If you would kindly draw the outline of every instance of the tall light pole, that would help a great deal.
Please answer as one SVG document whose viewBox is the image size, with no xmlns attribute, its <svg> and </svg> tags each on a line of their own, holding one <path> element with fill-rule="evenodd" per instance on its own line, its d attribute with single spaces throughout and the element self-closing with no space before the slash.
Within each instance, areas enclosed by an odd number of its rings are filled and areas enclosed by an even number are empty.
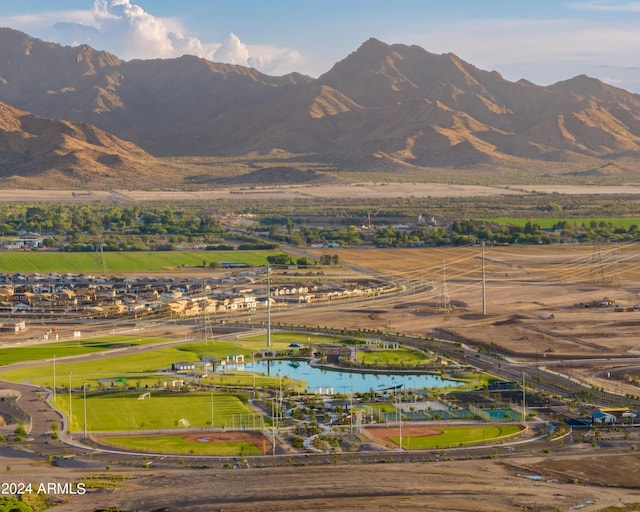
<svg viewBox="0 0 640 512">
<path fill-rule="evenodd" d="M 522 408 L 522 421 L 526 426 L 526 394 L 525 385 L 526 385 L 525 378 L 525 374 L 523 370 L 522 372 L 522 391 L 523 395 Z"/>
<path fill-rule="evenodd" d="M 56 356 L 57 355 L 53 354 L 53 402 L 57 401 L 56 400 Z"/>
<path fill-rule="evenodd" d="M 282 420 L 283 398 L 282 387 L 282 378 L 280 370 L 278 370 L 279 386 L 279 400 L 278 415 L 281 422 Z"/>
<path fill-rule="evenodd" d="M 213 386 L 211 386 L 211 430 L 213 430 Z"/>
<path fill-rule="evenodd" d="M 71 380 L 72 372 L 69 372 L 69 426 L 68 430 L 71 431 L 72 417 L 72 403 L 71 384 Z"/>
<path fill-rule="evenodd" d="M 87 409 L 86 392 L 86 388 L 87 384 L 83 382 L 83 392 L 84 412 L 84 438 L 86 441 L 87 437 Z"/>
<path fill-rule="evenodd" d="M 400 402 L 398 398 L 398 403 L 397 410 L 398 408 L 399 426 L 399 446 L 401 452 L 403 450 L 402 435 L 402 410 L 400 406 Z M 396 397 L 397 397 L 399 396 L 397 394 Z"/>
<path fill-rule="evenodd" d="M 486 290 L 485 267 L 485 244 L 486 243 L 482 242 L 482 313 L 485 317 L 487 313 L 486 302 Z"/>
<path fill-rule="evenodd" d="M 269 265 L 267 265 L 267 324 L 267 347 L 270 348 L 271 346 L 271 310 L 270 289 L 270 274 L 271 270 Z"/>
<path fill-rule="evenodd" d="M 255 353 L 252 353 L 252 361 L 253 381 L 253 397 L 255 400 L 256 396 L 256 377 L 255 358 Z"/>
</svg>

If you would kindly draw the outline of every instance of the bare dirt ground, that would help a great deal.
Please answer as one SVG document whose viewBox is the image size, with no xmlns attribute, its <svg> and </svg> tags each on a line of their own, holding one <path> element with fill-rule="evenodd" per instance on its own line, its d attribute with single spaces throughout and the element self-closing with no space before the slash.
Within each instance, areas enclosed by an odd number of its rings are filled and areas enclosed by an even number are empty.
<svg viewBox="0 0 640 512">
<path fill-rule="evenodd" d="M 640 394 L 639 386 L 628 387 L 617 368 L 625 367 L 624 373 L 640 374 L 640 340 L 636 334 L 640 325 L 640 309 L 633 309 L 640 301 L 640 253 L 636 244 L 595 248 L 591 246 L 510 246 L 485 248 L 485 291 L 482 285 L 482 250 L 481 246 L 443 249 L 324 249 L 327 253 L 338 254 L 344 263 L 376 270 L 394 280 L 405 292 L 382 300 L 355 303 L 339 301 L 323 309 L 307 308 L 303 316 L 305 324 L 360 329 L 384 330 L 388 332 L 441 337 L 462 341 L 545 367 L 557 369 L 616 392 Z M 301 317 L 300 309 L 278 311 L 274 319 L 298 324 Z M 599 364 L 582 365 L 580 359 L 595 358 Z M 604 299 L 610 300 L 615 307 L 598 307 Z M 483 295 L 486 312 L 483 316 Z"/>
<path fill-rule="evenodd" d="M 599 510 L 605 507 L 640 501 L 640 460 L 637 456 L 614 454 L 598 456 L 577 454 L 560 457 L 551 457 L 468 460 L 421 463 L 306 466 L 240 469 L 153 469 L 111 468 L 109 472 L 98 469 L 94 471 L 54 468 L 40 462 L 17 460 L 2 479 L 8 482 L 76 482 L 84 474 L 122 476 L 127 478 L 119 488 L 90 490 L 84 495 L 53 495 L 59 503 L 53 510 L 57 512 L 77 512 L 109 507 L 130 511 L 166 510 L 171 511 L 346 511 L 421 510 L 471 512 L 548 511 L 566 510 L 584 504 L 584 510 Z M 602 469 L 615 465 L 616 471 Z"/>
<path fill-rule="evenodd" d="M 99 191 L 90 190 L 82 191 L 59 190 L 13 189 L 0 189 L 0 202 L 26 201 L 30 202 L 45 201 L 84 202 L 102 201 L 121 202 L 144 201 L 208 201 L 218 199 L 249 199 L 257 201 L 288 200 L 306 198 L 344 198 L 435 197 L 482 197 L 540 191 L 549 193 L 556 192 L 570 194 L 640 194 L 640 186 L 635 185 L 623 186 L 571 186 L 563 185 L 535 186 L 520 186 L 516 189 L 503 185 L 490 186 L 470 185 L 457 185 L 438 183 L 370 183 L 290 185 L 252 187 L 240 186 L 194 191 L 164 191 L 121 190 Z"/>
</svg>

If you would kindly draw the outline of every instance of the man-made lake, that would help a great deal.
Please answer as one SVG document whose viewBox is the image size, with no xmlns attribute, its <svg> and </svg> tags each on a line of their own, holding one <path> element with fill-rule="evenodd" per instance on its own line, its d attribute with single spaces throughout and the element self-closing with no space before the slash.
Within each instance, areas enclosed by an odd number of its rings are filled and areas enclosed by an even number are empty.
<svg viewBox="0 0 640 512">
<path fill-rule="evenodd" d="M 436 375 L 428 374 L 358 373 L 323 369 L 310 366 L 307 361 L 276 360 L 255 361 L 255 372 L 271 376 L 280 376 L 305 382 L 307 391 L 330 393 L 342 393 L 380 391 L 402 385 L 404 389 L 417 389 L 438 387 L 457 386 L 461 384 L 460 382 L 445 380 Z M 244 365 L 244 371 L 254 372 L 254 368 L 251 361 Z"/>
</svg>

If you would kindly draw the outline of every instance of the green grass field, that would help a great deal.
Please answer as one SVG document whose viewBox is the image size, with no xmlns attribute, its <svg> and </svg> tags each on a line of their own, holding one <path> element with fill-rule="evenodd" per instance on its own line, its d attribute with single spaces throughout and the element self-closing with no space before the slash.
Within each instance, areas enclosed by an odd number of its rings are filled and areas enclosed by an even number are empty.
<svg viewBox="0 0 640 512">
<path fill-rule="evenodd" d="M 195 441 L 189 441 L 180 436 L 132 436 L 130 437 L 101 437 L 100 440 L 112 446 L 135 451 L 143 451 L 155 453 L 220 456 L 243 456 L 262 455 L 264 452 L 251 443 L 244 442 L 240 443 L 206 443 Z"/>
<path fill-rule="evenodd" d="M 208 392 L 177 392 L 154 390 L 142 390 L 133 392 L 88 393 L 86 403 L 88 430 L 104 432 L 114 431 L 131 432 L 146 430 L 192 428 L 205 428 L 211 426 L 212 406 L 212 394 Z M 261 417 L 251 409 L 244 395 L 213 393 L 213 406 L 214 428 L 240 428 L 244 426 L 261 427 Z M 71 431 L 82 431 L 84 427 L 84 398 L 81 392 L 77 391 L 72 394 L 72 411 Z M 55 406 L 69 415 L 69 397 L 67 393 L 58 393 Z M 152 395 L 142 401 L 138 398 L 147 391 Z"/>
<path fill-rule="evenodd" d="M 47 360 L 52 359 L 54 355 L 59 359 L 65 357 L 94 353 L 94 352 L 115 350 L 127 346 L 140 346 L 155 343 L 160 343 L 170 340 L 161 338 L 145 338 L 126 336 L 111 336 L 95 338 L 88 340 L 75 340 L 51 343 L 28 343 L 0 349 L 0 366 L 6 365 L 18 362 Z"/>
<path fill-rule="evenodd" d="M 442 449 L 473 445 L 490 442 L 516 435 L 521 429 L 520 425 L 509 424 L 507 425 L 484 425 L 470 426 L 436 427 L 443 432 L 437 435 L 433 435 L 414 437 L 405 436 L 402 440 L 402 448 L 409 450 L 417 450 Z M 395 443 L 400 446 L 400 436 L 390 438 Z"/>
<path fill-rule="evenodd" d="M 268 256 L 278 253 L 275 251 L 146 251 L 144 252 L 108 252 L 103 254 L 108 272 L 123 272 L 162 271 L 178 269 L 182 267 L 199 267 L 203 265 L 203 261 L 210 262 L 225 262 L 244 263 L 255 266 L 266 265 Z M 53 272 L 85 273 L 102 271 L 102 260 L 93 252 L 82 253 L 54 252 L 30 252 L 0 252 L 0 272 L 46 273 Z"/>
<path fill-rule="evenodd" d="M 357 356 L 357 361 L 362 364 L 369 365 L 394 366 L 400 367 L 407 366 L 414 367 L 428 363 L 430 359 L 420 352 L 403 348 L 392 350 L 375 350 L 370 352 L 358 351 Z"/>
<path fill-rule="evenodd" d="M 165 381 L 175 379 L 174 375 L 162 373 L 170 367 L 171 363 L 183 361 L 198 361 L 198 354 L 190 351 L 182 351 L 175 347 L 168 347 L 148 352 L 108 357 L 89 361 L 56 363 L 56 384 L 58 388 L 65 387 L 79 388 L 86 382 L 92 389 L 100 386 L 99 379 L 126 379 L 127 384 L 116 383 L 114 387 L 121 388 L 128 386 L 163 386 Z M 20 368 L 10 369 L 0 372 L 0 379 L 14 382 L 23 382 L 46 387 L 53 387 L 53 364 Z M 202 381 L 221 386 L 234 386 L 251 387 L 253 383 L 253 373 L 234 372 L 229 374 L 220 373 L 212 374 Z M 277 387 L 279 383 L 278 377 L 256 376 L 256 387 Z M 285 381 L 285 385 L 293 385 L 292 381 Z"/>
<path fill-rule="evenodd" d="M 153 376 L 163 370 L 168 369 L 173 362 L 186 361 L 195 361 L 199 358 L 195 353 L 178 351 L 176 347 L 169 347 L 147 352 L 136 353 L 109 357 L 88 361 L 79 361 L 60 363 L 56 365 L 57 386 L 68 385 L 70 375 L 72 387 L 78 387 L 86 382 L 97 386 L 97 380 L 103 378 L 126 378 L 130 381 L 143 377 L 154 378 L 154 382 L 162 379 L 162 376 Z M 37 385 L 48 387 L 53 386 L 53 365 L 47 365 L 23 368 L 9 369 L 0 373 L 0 379 L 16 382 L 27 382 Z"/>
<path fill-rule="evenodd" d="M 339 343 L 345 341 L 346 339 L 324 335 L 319 335 L 307 333 L 285 332 L 271 332 L 271 339 L 272 343 L 280 343 L 285 347 L 292 343 L 296 343 L 300 344 L 311 343 L 319 344 L 324 343 Z M 262 335 L 250 336 L 240 338 L 241 341 L 255 341 L 266 342 L 266 334 L 260 334 Z"/>
</svg>

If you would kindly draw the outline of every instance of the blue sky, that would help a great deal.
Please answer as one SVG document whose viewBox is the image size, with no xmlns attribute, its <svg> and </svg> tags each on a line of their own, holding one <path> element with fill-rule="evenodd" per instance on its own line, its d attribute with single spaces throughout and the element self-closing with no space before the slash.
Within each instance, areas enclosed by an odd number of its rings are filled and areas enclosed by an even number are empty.
<svg viewBox="0 0 640 512">
<path fill-rule="evenodd" d="M 482 69 L 499 71 L 508 81 L 524 78 L 541 85 L 548 85 L 582 73 L 640 94 L 640 0 L 541 0 L 537 1 L 441 0 L 274 0 L 4 0 L 0 4 L 0 25 L 14 28 L 45 40 L 70 45 L 86 43 L 98 49 L 110 51 L 124 59 L 176 57 L 186 53 L 198 55 L 211 60 L 253 66 L 268 74 L 279 75 L 297 71 L 316 77 L 329 70 L 335 62 L 344 58 L 368 38 L 375 37 L 387 43 L 416 44 L 433 53 L 452 53 Z"/>
</svg>

